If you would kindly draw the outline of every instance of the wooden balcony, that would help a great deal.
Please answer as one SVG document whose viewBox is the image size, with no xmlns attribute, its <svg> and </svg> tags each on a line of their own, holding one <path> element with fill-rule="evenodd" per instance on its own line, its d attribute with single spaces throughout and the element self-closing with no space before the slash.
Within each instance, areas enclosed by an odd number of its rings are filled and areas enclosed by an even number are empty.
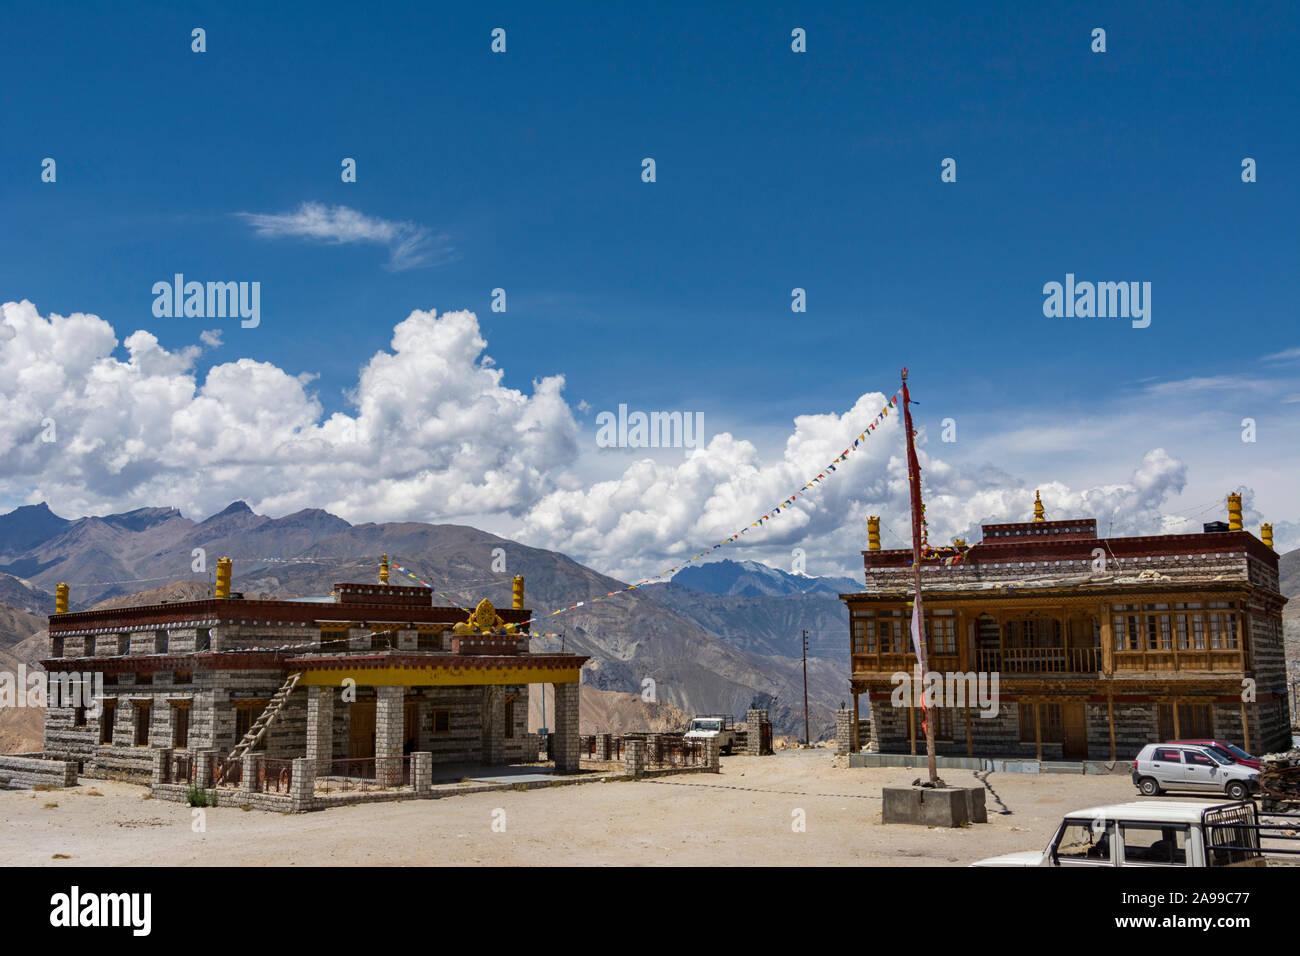
<svg viewBox="0 0 1300 956">
<path fill-rule="evenodd" d="M 855 673 L 892 673 L 903 672 L 912 674 L 917 664 L 914 653 L 907 653 L 852 654 L 852 668 Z M 927 662 L 929 669 L 935 672 L 956 672 L 960 670 L 958 654 L 932 654 Z"/>
<path fill-rule="evenodd" d="M 982 649 L 977 652 L 978 669 L 986 672 L 1019 673 L 1099 673 L 1102 668 L 1101 649 L 1096 647 L 1081 648 L 1022 648 Z"/>
</svg>

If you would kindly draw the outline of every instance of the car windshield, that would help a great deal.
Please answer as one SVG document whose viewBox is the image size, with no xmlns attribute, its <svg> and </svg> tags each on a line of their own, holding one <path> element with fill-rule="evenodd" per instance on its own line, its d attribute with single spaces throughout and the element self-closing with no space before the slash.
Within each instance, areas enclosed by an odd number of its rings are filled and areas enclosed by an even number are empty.
<svg viewBox="0 0 1300 956">
<path fill-rule="evenodd" d="M 1203 752 L 1208 754 L 1211 758 L 1221 765 L 1227 765 L 1233 762 L 1231 759 L 1222 755 L 1216 749 L 1208 748 L 1204 748 Z"/>
<path fill-rule="evenodd" d="M 717 720 L 693 720 L 690 729 L 697 731 L 721 731 L 721 722 Z"/>
<path fill-rule="evenodd" d="M 1231 744 L 1224 744 L 1223 746 L 1238 759 L 1254 760 L 1252 755 L 1242 749 Z"/>
</svg>

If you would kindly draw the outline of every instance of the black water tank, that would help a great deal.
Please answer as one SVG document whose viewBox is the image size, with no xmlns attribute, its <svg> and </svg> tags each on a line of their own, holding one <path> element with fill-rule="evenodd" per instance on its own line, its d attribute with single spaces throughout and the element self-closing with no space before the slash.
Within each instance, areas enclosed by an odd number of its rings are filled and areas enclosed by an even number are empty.
<svg viewBox="0 0 1300 956">
<path fill-rule="evenodd" d="M 1228 523 L 1221 521 L 1215 521 L 1202 524 L 1204 533 L 1212 533 L 1225 532 L 1229 531 L 1229 527 Z"/>
</svg>

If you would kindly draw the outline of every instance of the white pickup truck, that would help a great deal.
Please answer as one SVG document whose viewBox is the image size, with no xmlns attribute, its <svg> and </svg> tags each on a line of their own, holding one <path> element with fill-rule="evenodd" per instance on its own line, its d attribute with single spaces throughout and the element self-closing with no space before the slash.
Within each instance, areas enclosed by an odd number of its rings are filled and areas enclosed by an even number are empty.
<svg viewBox="0 0 1300 956">
<path fill-rule="evenodd" d="M 700 740 L 713 739 L 717 741 L 720 754 L 729 755 L 742 744 L 734 725 L 733 718 L 727 715 L 701 715 L 693 718 L 688 725 L 684 734 L 685 740 Z"/>
<path fill-rule="evenodd" d="M 1260 844 L 1260 825 L 1256 806 L 1249 802 L 1215 803 L 1152 800 L 1089 808 L 1067 814 L 1046 848 L 1040 851 L 1018 852 L 981 860 L 971 865 L 978 867 L 1020 866 L 1101 867 L 1184 867 L 1267 866 Z"/>
</svg>

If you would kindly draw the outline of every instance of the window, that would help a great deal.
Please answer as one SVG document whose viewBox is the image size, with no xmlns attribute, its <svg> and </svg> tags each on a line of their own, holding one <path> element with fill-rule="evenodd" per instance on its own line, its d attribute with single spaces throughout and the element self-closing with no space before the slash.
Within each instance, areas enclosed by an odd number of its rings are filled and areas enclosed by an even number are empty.
<svg viewBox="0 0 1300 956">
<path fill-rule="evenodd" d="M 895 631 L 898 626 L 898 622 L 887 620 L 882 620 L 877 622 L 880 653 L 890 653 L 895 651 L 894 637 Z"/>
<path fill-rule="evenodd" d="M 177 749 L 187 749 L 189 724 L 189 709 L 188 704 L 172 702 L 172 725 L 173 729 L 172 740 L 172 746 Z"/>
<path fill-rule="evenodd" d="M 204 652 L 209 650 L 211 645 L 211 628 L 200 628 L 196 630 L 195 652 Z"/>
<path fill-rule="evenodd" d="M 83 656 L 88 657 L 96 657 L 96 639 L 93 635 L 89 635 L 84 638 L 83 652 Z"/>
<path fill-rule="evenodd" d="M 103 701 L 100 716 L 100 745 L 112 745 L 113 735 L 116 701 Z"/>
<path fill-rule="evenodd" d="M 1114 605 L 1112 622 L 1116 651 L 1136 651 L 1141 649 L 1140 615 L 1136 613 L 1139 606 L 1135 604 L 1121 605 Z"/>
<path fill-rule="evenodd" d="M 157 629 L 154 635 L 154 653 L 162 654 L 167 653 L 169 646 L 169 632 L 165 629 Z"/>
<path fill-rule="evenodd" d="M 1216 767 L 1216 762 L 1206 754 L 1199 751 L 1191 750 L 1184 752 L 1185 762 L 1190 765 L 1212 767 Z"/>
<path fill-rule="evenodd" d="M 153 681 L 153 677 L 152 673 L 137 673 L 135 683 L 138 685 L 152 685 Z"/>
<path fill-rule="evenodd" d="M 945 707 L 941 708 L 937 707 L 928 711 L 928 719 L 935 721 L 935 741 L 953 741 L 953 709 Z"/>
<path fill-rule="evenodd" d="M 1165 603 L 1147 605 L 1146 625 L 1147 643 L 1147 650 L 1172 650 L 1173 646 L 1171 617 L 1168 612 L 1170 606 Z"/>
<path fill-rule="evenodd" d="M 176 671 L 174 677 L 174 683 L 179 684 L 187 684 L 192 683 L 193 676 L 192 672 L 182 671 Z"/>
<path fill-rule="evenodd" d="M 134 746 L 148 746 L 150 725 L 151 707 L 150 702 L 137 701 L 134 706 L 135 717 Z"/>
<path fill-rule="evenodd" d="M 1187 825 L 1124 824 L 1120 825 L 1124 847 L 1124 863 L 1142 865 L 1187 865 L 1186 847 L 1188 832 Z"/>
<path fill-rule="evenodd" d="M 1181 763 L 1181 751 L 1176 748 L 1157 748 L 1152 759 L 1159 762 Z"/>
<path fill-rule="evenodd" d="M 1052 849 L 1052 860 L 1055 865 L 1111 865 L 1111 827 L 1096 825 L 1091 821 L 1066 820 Z"/>
<path fill-rule="evenodd" d="M 1160 736 L 1165 740 L 1178 739 L 1214 739 L 1211 705 L 1206 704 L 1179 704 L 1177 729 L 1174 725 L 1173 705 L 1161 704 L 1158 708 L 1158 727 Z"/>
<path fill-rule="evenodd" d="M 859 655 L 869 653 L 875 653 L 875 639 L 873 622 L 865 620 L 857 619 L 852 622 L 852 654 Z M 870 627 L 870 649 L 868 649 L 868 631 Z"/>
<path fill-rule="evenodd" d="M 73 727 L 78 728 L 85 727 L 87 723 L 86 716 L 86 707 L 79 705 L 74 707 L 73 722 Z"/>
<path fill-rule="evenodd" d="M 51 635 L 50 641 L 51 643 L 51 656 L 54 658 L 62 658 L 64 655 L 64 637 Z"/>
<path fill-rule="evenodd" d="M 433 733 L 448 733 L 450 730 L 450 711 L 445 709 L 436 709 L 432 711 L 432 719 L 431 724 Z"/>
<path fill-rule="evenodd" d="M 1061 743 L 1063 739 L 1063 728 L 1062 711 L 1059 704 L 1042 704 L 1040 715 L 1042 725 L 1042 743 Z M 1020 742 L 1025 743 L 1036 743 L 1034 708 L 1034 704 L 1020 703 L 1019 708 Z"/>
<path fill-rule="evenodd" d="M 935 616 L 931 619 L 929 629 L 930 651 L 939 654 L 956 654 L 956 638 L 955 621 L 953 617 L 940 616 L 937 611 Z"/>
<path fill-rule="evenodd" d="M 441 650 L 441 634 L 433 632 L 420 631 L 417 636 L 417 649 L 421 651 L 436 651 Z"/>
</svg>

